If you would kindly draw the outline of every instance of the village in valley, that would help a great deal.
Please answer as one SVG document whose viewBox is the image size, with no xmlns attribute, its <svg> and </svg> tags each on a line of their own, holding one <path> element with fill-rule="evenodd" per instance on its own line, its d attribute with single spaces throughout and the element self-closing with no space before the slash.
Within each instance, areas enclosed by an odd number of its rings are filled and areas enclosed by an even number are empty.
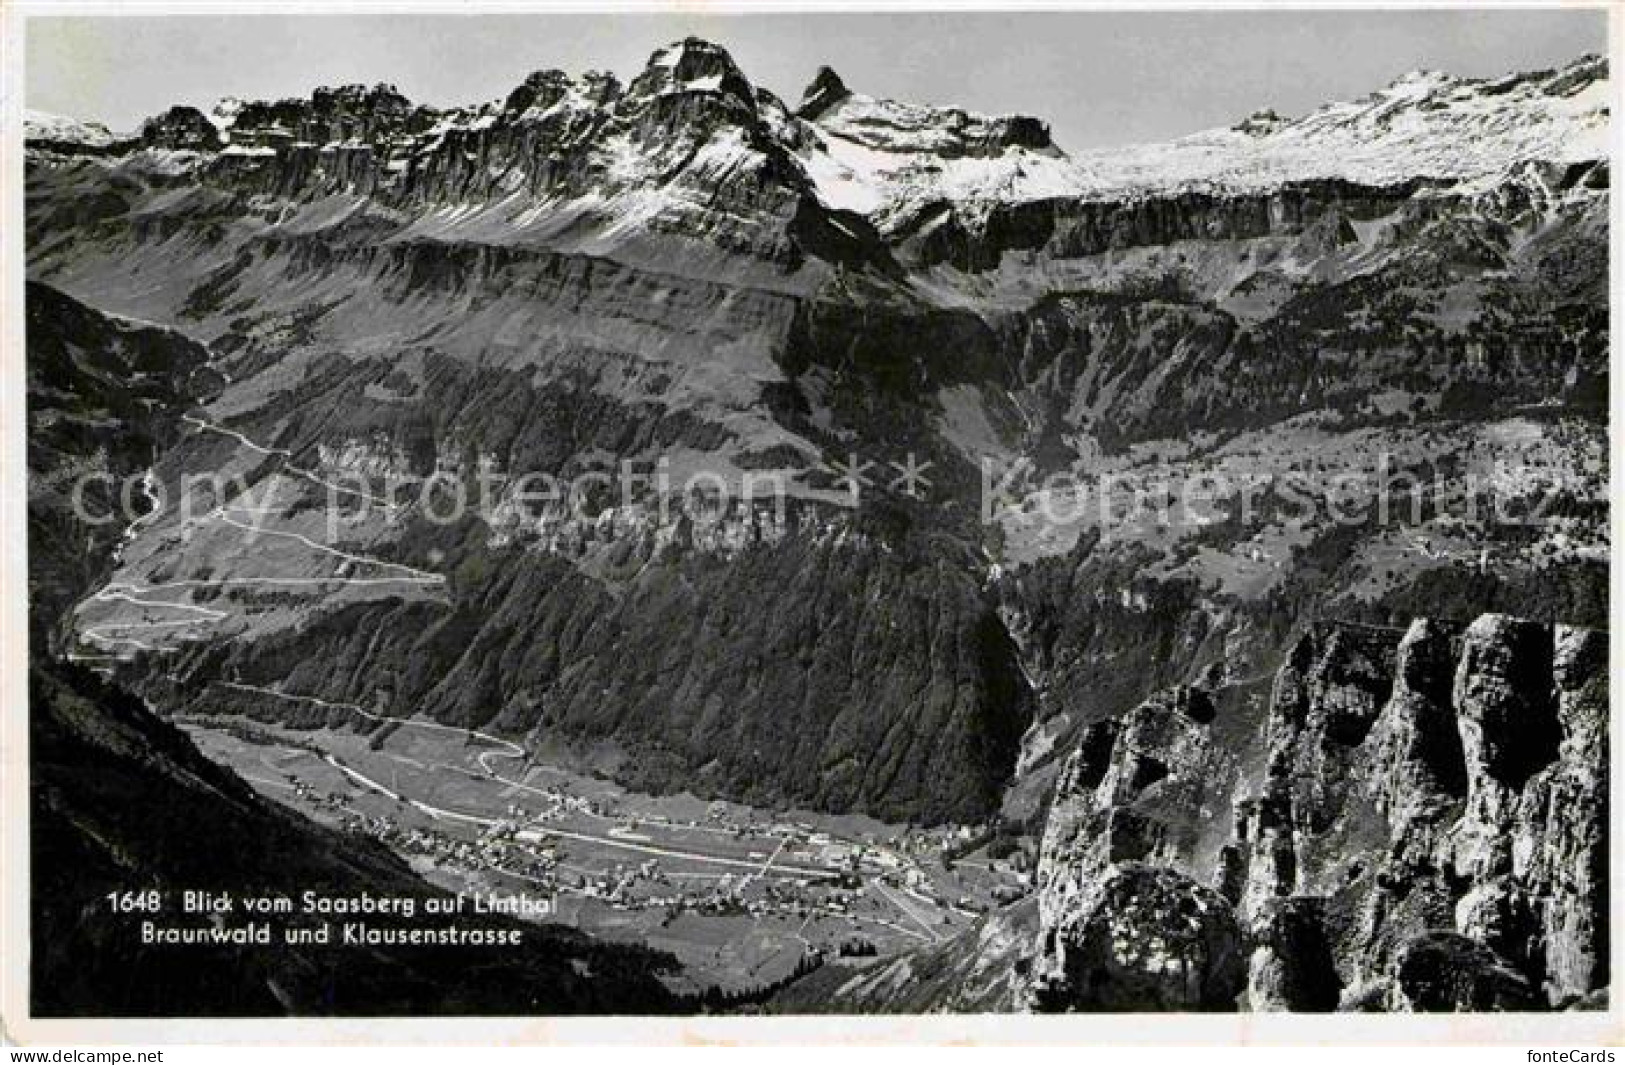
<svg viewBox="0 0 1625 1065">
<path fill-rule="evenodd" d="M 1031 886 L 1032 841 L 1001 833 L 996 825 L 918 827 L 799 811 L 767 811 L 731 802 L 632 793 L 606 780 L 533 761 L 515 745 L 481 734 L 407 722 L 367 734 L 343 729 L 298 730 L 247 721 L 193 718 L 183 724 L 210 757 L 229 763 L 264 795 L 352 833 L 374 837 L 447 890 L 512 901 L 516 915 L 568 925 L 605 938 L 641 942 L 674 955 L 684 968 L 672 982 L 690 993 L 750 994 L 826 963 L 856 965 L 947 939 L 989 911 L 1022 899 Z"/>
</svg>

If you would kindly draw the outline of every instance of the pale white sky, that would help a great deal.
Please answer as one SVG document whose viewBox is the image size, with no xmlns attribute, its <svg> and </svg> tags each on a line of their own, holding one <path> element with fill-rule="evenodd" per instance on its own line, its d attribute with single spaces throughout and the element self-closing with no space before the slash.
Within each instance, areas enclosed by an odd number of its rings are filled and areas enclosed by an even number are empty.
<svg viewBox="0 0 1625 1065">
<path fill-rule="evenodd" d="M 747 76 L 794 104 L 820 64 L 829 64 L 858 92 L 991 113 L 1024 112 L 1050 121 L 1057 141 L 1071 149 L 1158 140 L 1235 121 L 1264 106 L 1295 116 L 1327 101 L 1361 96 L 1420 66 L 1475 77 L 1556 66 L 1586 52 L 1606 52 L 1606 16 L 1601 10 L 1436 11 L 1086 12 L 1067 14 L 945 13 L 712 15 L 617 15 L 208 16 L 32 18 L 27 22 L 27 106 L 128 129 L 175 102 L 207 107 L 220 97 L 269 98 L 304 94 L 321 84 L 390 81 L 413 100 L 443 106 L 502 97 L 532 70 L 606 68 L 629 80 L 657 47 L 692 33 L 728 48 Z"/>
</svg>

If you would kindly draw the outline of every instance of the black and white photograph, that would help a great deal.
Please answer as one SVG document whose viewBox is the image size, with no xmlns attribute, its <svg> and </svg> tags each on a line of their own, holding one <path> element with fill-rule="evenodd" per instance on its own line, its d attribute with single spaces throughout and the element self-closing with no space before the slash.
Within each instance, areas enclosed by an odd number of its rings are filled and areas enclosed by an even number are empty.
<svg viewBox="0 0 1625 1065">
<path fill-rule="evenodd" d="M 171 1019 L 190 1040 L 229 1020 L 588 1018 L 722 1024 L 740 1042 L 785 1023 L 825 1040 L 864 1017 L 1032 1020 L 1053 1041 L 1082 1043 L 1128 1014 L 1232 1026 L 1318 1014 L 1321 1034 L 1443 1013 L 1485 1042 L 1567 1032 L 1574 1047 L 1625 1039 L 1610 989 L 1610 217 L 1613 9 L 1570 4 L 1525 7 L 762 10 L 699 5 L 593 9 L 27 8 L 8 12 L 6 233 L 5 1024 L 12 1040 L 40 1025 Z"/>
</svg>

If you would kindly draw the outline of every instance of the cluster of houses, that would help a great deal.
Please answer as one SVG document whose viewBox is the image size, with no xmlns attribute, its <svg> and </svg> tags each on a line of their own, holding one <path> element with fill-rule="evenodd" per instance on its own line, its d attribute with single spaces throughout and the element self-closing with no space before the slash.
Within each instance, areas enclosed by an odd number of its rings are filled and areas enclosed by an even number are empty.
<svg viewBox="0 0 1625 1065">
<path fill-rule="evenodd" d="M 873 882 L 967 917 L 1018 899 L 1031 888 L 1028 876 L 1009 860 L 970 863 L 998 876 L 989 898 L 985 883 L 975 892 L 961 884 L 952 859 L 978 846 L 979 837 L 969 825 L 910 830 L 882 840 L 868 833 L 857 839 L 841 838 L 802 822 L 739 823 L 722 804 L 712 804 L 702 823 L 679 824 L 657 816 L 623 818 L 607 834 L 618 839 L 648 841 L 639 829 L 661 827 L 721 829 L 738 838 L 763 837 L 762 873 L 730 870 L 718 873 L 673 872 L 656 856 L 589 869 L 567 863 L 568 831 L 547 827 L 577 814 L 605 821 L 620 816 L 610 805 L 557 786 L 532 789 L 540 796 L 539 811 L 511 801 L 497 820 L 471 835 L 465 830 L 402 824 L 390 815 L 366 815 L 352 808 L 351 795 L 322 792 L 290 774 L 288 779 L 298 800 L 336 812 L 346 830 L 375 838 L 403 855 L 421 856 L 445 868 L 476 872 L 497 872 L 520 877 L 541 888 L 598 900 L 618 910 L 663 909 L 667 925 L 683 913 L 836 920 L 857 928 L 868 904 L 864 885 Z M 828 869 L 828 876 L 764 875 L 771 851 L 789 862 Z M 849 949 L 845 956 L 865 956 L 869 950 Z"/>
</svg>

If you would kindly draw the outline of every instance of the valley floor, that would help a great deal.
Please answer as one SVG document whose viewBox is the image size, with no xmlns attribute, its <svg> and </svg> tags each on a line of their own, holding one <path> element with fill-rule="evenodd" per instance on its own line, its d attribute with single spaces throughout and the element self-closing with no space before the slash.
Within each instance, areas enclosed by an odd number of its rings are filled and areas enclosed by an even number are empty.
<svg viewBox="0 0 1625 1065">
<path fill-rule="evenodd" d="M 1029 878 L 1009 860 L 991 860 L 979 849 L 959 856 L 973 840 L 967 828 L 924 830 L 857 817 L 768 810 L 681 795 L 655 796 L 632 793 L 611 782 L 533 760 L 518 745 L 487 734 L 409 719 L 368 735 L 346 730 L 295 730 L 235 719 L 191 717 L 180 722 L 206 756 L 233 769 L 262 794 L 328 824 L 378 839 L 405 857 L 426 879 L 467 894 L 518 894 L 548 902 L 543 920 L 572 926 L 602 938 L 639 943 L 674 954 L 683 965 L 675 990 L 740 994 L 778 983 L 823 960 L 858 962 L 940 942 L 970 926 L 979 915 L 1025 893 Z"/>
</svg>

